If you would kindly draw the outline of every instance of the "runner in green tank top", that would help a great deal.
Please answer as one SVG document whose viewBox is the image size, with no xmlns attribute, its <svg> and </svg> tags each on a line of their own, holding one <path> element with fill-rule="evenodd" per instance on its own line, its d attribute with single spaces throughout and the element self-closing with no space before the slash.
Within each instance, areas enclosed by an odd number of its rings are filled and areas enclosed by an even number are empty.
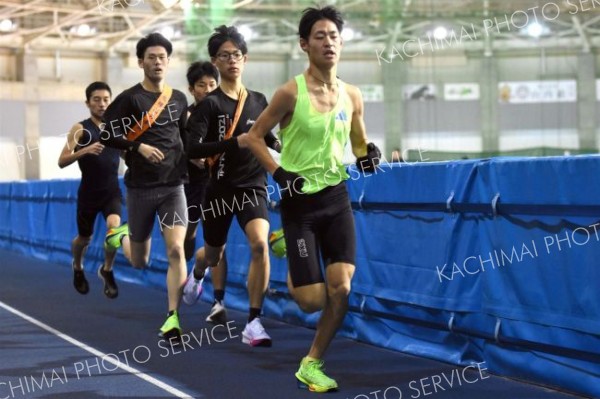
<svg viewBox="0 0 600 399">
<path fill-rule="evenodd" d="M 374 144 L 368 143 L 363 118 L 363 103 L 360 91 L 336 78 L 337 66 L 342 46 L 341 32 L 343 23 L 340 13 L 333 7 L 306 8 L 299 24 L 300 46 L 310 59 L 308 69 L 279 88 L 248 134 L 238 137 L 239 147 L 249 147 L 268 172 L 272 174 L 282 190 L 281 212 L 289 265 L 288 287 L 295 300 L 306 313 L 322 310 L 313 342 L 295 375 L 300 387 L 319 392 L 338 390 L 338 382 L 324 374 L 322 357 L 342 322 L 347 311 L 352 278 L 355 268 L 355 241 L 354 220 L 344 181 L 348 176 L 342 163 L 343 151 L 349 137 L 353 153 L 357 158 L 357 167 L 366 172 L 372 172 L 379 162 L 380 152 Z M 272 159 L 264 143 L 264 136 L 279 123 L 282 144 L 281 167 Z M 321 273 L 320 260 L 325 264 L 325 276 Z"/>
</svg>

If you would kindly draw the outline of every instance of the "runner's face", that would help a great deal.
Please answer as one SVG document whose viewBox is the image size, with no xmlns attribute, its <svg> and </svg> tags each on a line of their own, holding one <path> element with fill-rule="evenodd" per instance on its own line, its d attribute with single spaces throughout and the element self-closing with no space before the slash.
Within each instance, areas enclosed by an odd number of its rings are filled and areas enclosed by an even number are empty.
<svg viewBox="0 0 600 399">
<path fill-rule="evenodd" d="M 211 76 L 205 75 L 196 81 L 193 87 L 190 86 L 189 89 L 194 98 L 196 103 L 201 101 L 204 97 L 217 88 L 217 83 L 215 79 Z"/>
<path fill-rule="evenodd" d="M 169 63 L 169 57 L 165 48 L 161 46 L 153 46 L 146 49 L 143 60 L 138 60 L 139 66 L 144 69 L 145 76 L 151 81 L 157 83 L 164 79 Z"/>
<path fill-rule="evenodd" d="M 108 90 L 103 89 L 99 90 L 94 90 L 91 95 L 89 101 L 86 101 L 86 104 L 89 110 L 91 115 L 98 119 L 102 119 L 103 115 L 111 101 L 111 96 Z"/>
<path fill-rule="evenodd" d="M 339 60 L 340 54 L 343 44 L 340 34 L 335 23 L 327 19 L 323 19 L 316 22 L 312 27 L 308 40 L 300 39 L 301 48 L 307 53 L 311 62 L 320 65 L 335 65 Z"/>
<path fill-rule="evenodd" d="M 247 59 L 247 55 L 242 55 L 242 51 L 237 47 L 230 40 L 221 45 L 217 53 L 216 57 L 212 57 L 213 64 L 217 67 L 222 80 L 234 81 L 241 77 Z"/>
</svg>

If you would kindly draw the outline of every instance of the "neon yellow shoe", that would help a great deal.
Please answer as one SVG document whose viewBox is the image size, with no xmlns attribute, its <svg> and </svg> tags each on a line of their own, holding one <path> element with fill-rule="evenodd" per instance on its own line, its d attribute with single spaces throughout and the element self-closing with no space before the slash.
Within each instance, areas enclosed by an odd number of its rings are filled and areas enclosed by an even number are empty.
<svg viewBox="0 0 600 399">
<path fill-rule="evenodd" d="M 128 224 L 125 221 L 121 226 L 114 228 L 109 229 L 106 234 L 104 246 L 107 249 L 116 251 L 121 245 L 121 241 L 124 236 L 129 234 Z"/>
<path fill-rule="evenodd" d="M 310 360 L 306 357 L 302 359 L 299 369 L 295 374 L 298 381 L 298 387 L 302 389 L 307 389 L 313 392 L 318 392 L 320 393 L 338 390 L 338 385 L 336 381 L 330 378 L 324 374 L 324 362 L 321 360 Z"/>
<path fill-rule="evenodd" d="M 177 310 L 170 316 L 168 316 L 166 320 L 160 329 L 159 336 L 163 338 L 168 341 L 173 340 L 177 341 L 180 340 L 182 331 L 180 327 L 179 317 Z"/>
</svg>

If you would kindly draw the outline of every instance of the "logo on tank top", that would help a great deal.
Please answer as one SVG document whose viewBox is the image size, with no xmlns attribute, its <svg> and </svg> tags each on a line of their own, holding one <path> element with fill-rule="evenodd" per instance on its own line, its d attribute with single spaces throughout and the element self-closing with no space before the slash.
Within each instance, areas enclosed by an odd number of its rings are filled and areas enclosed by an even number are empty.
<svg viewBox="0 0 600 399">
<path fill-rule="evenodd" d="M 303 257 L 308 257 L 308 252 L 305 240 L 302 238 L 300 239 L 298 239 L 297 242 L 299 252 L 299 256 L 305 258 Z"/>
<path fill-rule="evenodd" d="M 335 119 L 340 121 L 347 122 L 347 116 L 345 112 L 346 111 L 342 109 L 338 114 L 337 114 Z"/>
</svg>

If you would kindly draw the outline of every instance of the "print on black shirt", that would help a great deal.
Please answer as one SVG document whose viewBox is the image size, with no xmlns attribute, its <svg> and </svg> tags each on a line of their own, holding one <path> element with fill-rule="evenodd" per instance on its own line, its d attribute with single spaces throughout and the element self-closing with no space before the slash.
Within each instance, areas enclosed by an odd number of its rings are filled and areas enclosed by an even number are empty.
<svg viewBox="0 0 600 399">
<path fill-rule="evenodd" d="M 220 153 L 222 153 L 221 157 L 213 167 L 211 173 L 210 184 L 217 184 L 229 187 L 252 188 L 264 191 L 267 181 L 265 171 L 249 149 L 238 147 L 234 140 L 222 140 L 233 120 L 238 100 L 233 99 L 225 94 L 220 87 L 208 95 L 198 106 L 193 109 L 187 124 L 187 129 L 189 141 L 188 150 L 189 159 L 203 158 Z M 263 94 L 255 91 L 248 90 L 248 95 L 232 138 L 248 132 L 258 117 L 267 106 L 267 100 Z M 273 149 L 277 138 L 270 132 L 265 138 L 267 145 Z"/>
</svg>

